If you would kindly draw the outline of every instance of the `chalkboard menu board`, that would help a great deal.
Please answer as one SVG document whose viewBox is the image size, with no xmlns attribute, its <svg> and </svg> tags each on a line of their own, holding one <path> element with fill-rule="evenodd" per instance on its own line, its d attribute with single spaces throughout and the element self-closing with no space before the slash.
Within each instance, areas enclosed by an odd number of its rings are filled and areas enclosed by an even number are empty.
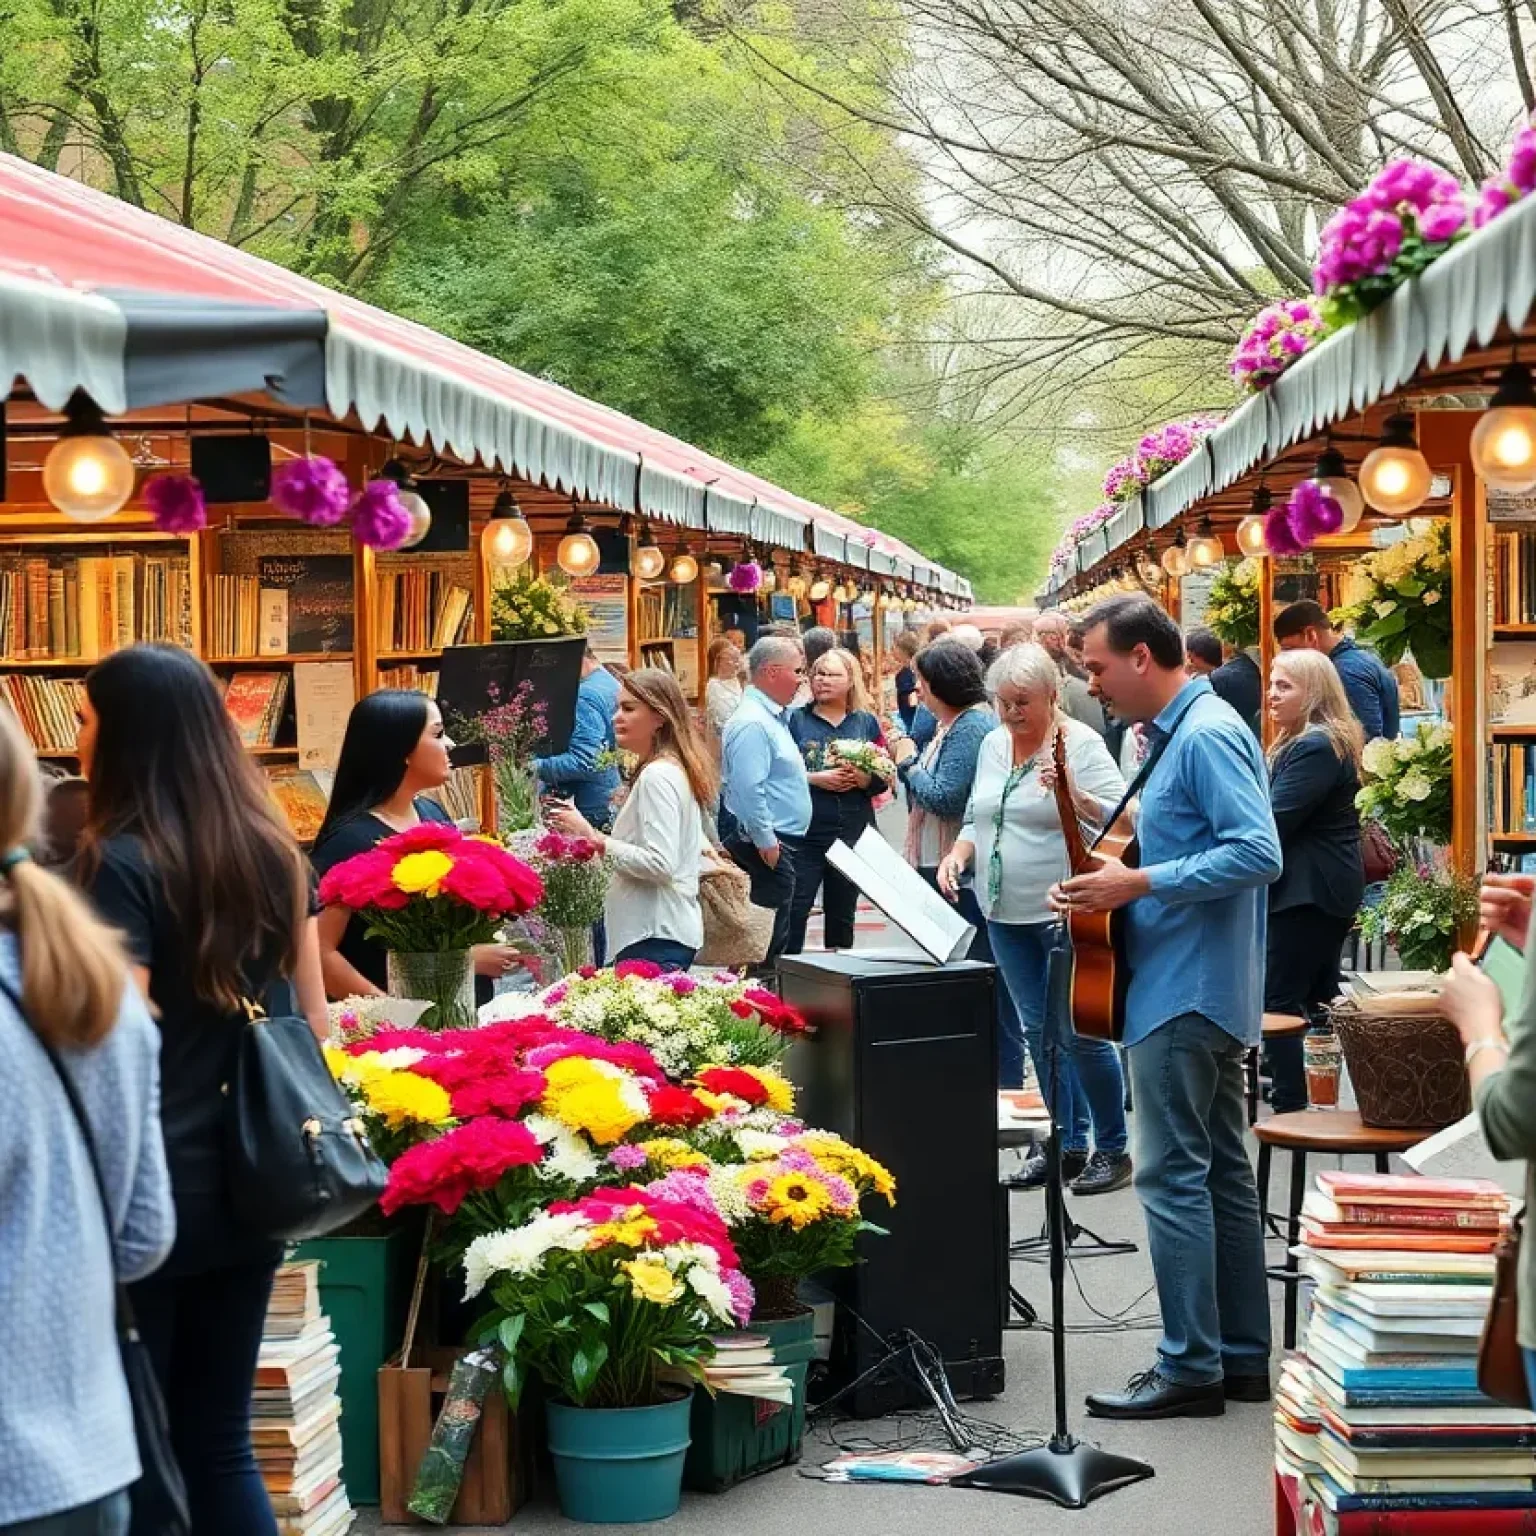
<svg viewBox="0 0 1536 1536">
<path fill-rule="evenodd" d="M 442 653 L 437 700 L 451 736 L 458 721 L 476 719 L 502 704 L 513 700 L 524 683 L 530 684 L 530 702 L 544 704 L 547 722 L 545 736 L 538 748 L 538 756 L 549 756 L 565 751 L 569 743 L 586 642 L 582 635 L 547 641 L 521 641 L 450 647 Z"/>
<path fill-rule="evenodd" d="M 353 561 L 349 555 L 264 555 L 258 561 L 260 588 L 287 591 L 288 652 L 297 653 L 347 652 L 353 648 Z"/>
</svg>

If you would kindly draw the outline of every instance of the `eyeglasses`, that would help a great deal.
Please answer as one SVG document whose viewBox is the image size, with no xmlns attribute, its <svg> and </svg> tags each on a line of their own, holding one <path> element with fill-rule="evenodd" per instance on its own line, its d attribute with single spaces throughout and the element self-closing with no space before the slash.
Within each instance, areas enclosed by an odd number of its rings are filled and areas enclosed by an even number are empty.
<svg viewBox="0 0 1536 1536">
<path fill-rule="evenodd" d="M 1010 700 L 998 695 L 995 698 L 995 706 L 999 714 L 1017 714 L 1026 712 L 1031 706 L 1032 702 L 1028 697 Z"/>
</svg>

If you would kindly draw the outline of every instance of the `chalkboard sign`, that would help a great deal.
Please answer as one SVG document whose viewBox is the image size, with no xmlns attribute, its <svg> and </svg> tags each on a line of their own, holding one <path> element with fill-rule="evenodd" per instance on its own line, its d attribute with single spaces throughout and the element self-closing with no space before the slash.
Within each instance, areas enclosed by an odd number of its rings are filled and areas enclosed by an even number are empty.
<svg viewBox="0 0 1536 1536">
<path fill-rule="evenodd" d="M 353 646 L 353 560 L 347 555 L 260 556 L 258 563 L 260 586 L 265 589 L 279 589 L 287 591 L 288 652 L 298 654 L 350 651 Z"/>
<path fill-rule="evenodd" d="M 547 721 L 546 734 L 537 751 L 541 757 L 565 752 L 574 723 L 575 704 L 586 641 L 582 636 L 546 641 L 520 641 L 449 647 L 442 653 L 437 700 L 451 737 L 458 722 L 475 719 L 515 697 L 524 682 L 531 684 L 531 700 L 544 703 Z"/>
</svg>

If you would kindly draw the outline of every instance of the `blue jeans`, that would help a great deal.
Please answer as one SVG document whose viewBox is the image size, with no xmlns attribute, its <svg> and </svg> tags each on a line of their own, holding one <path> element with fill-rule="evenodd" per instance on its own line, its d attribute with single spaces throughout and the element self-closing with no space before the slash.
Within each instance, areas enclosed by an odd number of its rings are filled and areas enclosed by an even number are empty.
<svg viewBox="0 0 1536 1536">
<path fill-rule="evenodd" d="M 124 1536 L 129 1528 L 130 1507 L 128 1492 L 121 1491 L 96 1502 L 52 1515 L 0 1527 L 0 1536 Z"/>
<path fill-rule="evenodd" d="M 681 971 L 689 969 L 693 963 L 696 951 L 679 942 L 656 937 L 650 937 L 630 944 L 614 957 L 614 964 L 628 960 L 646 960 L 662 966 L 668 971 Z"/>
<path fill-rule="evenodd" d="M 276 1265 L 261 1261 L 183 1275 L 156 1274 L 130 1287 L 134 1310 L 166 1402 L 173 1449 L 186 1483 L 193 1531 L 223 1536 L 276 1536 L 275 1516 L 256 1464 L 251 1437 L 251 1400 L 259 1348 Z"/>
<path fill-rule="evenodd" d="M 1256 1183 L 1245 1146 L 1244 1045 L 1201 1014 L 1176 1017 L 1127 1049 L 1136 1112 L 1135 1187 L 1143 1206 L 1163 1325 L 1159 1371 L 1170 1380 L 1189 1386 L 1216 1383 L 1226 1373 L 1254 1376 L 1268 1371 L 1270 1318 Z"/>
<path fill-rule="evenodd" d="M 1533 1403 L 1536 1403 L 1536 1350 L 1530 1349 L 1522 1349 L 1529 1395 Z"/>
<path fill-rule="evenodd" d="M 1091 1129 L 1096 1150 L 1117 1155 L 1125 1151 L 1127 1140 L 1124 1080 L 1118 1052 L 1111 1042 L 1079 1037 L 1047 1008 L 1047 962 L 1060 928 L 1056 923 L 1016 924 L 989 922 L 987 928 L 993 954 L 1018 1016 L 1043 1091 L 1050 1097 L 1053 1118 L 1061 1134 L 1063 1152 L 1087 1152 Z M 1022 1081 L 1022 1054 L 1019 1055 L 1018 1081 Z"/>
</svg>

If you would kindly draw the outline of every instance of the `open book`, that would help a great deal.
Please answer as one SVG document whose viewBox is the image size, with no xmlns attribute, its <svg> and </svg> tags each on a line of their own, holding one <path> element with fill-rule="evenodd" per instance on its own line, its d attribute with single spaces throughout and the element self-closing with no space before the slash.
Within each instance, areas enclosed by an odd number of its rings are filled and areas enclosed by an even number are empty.
<svg viewBox="0 0 1536 1536">
<path fill-rule="evenodd" d="M 840 840 L 833 843 L 827 861 L 879 909 L 884 915 L 937 963 L 946 963 L 965 957 L 976 930 L 959 916 L 956 909 L 932 888 L 895 852 L 876 828 L 867 828 L 852 848 Z"/>
</svg>

